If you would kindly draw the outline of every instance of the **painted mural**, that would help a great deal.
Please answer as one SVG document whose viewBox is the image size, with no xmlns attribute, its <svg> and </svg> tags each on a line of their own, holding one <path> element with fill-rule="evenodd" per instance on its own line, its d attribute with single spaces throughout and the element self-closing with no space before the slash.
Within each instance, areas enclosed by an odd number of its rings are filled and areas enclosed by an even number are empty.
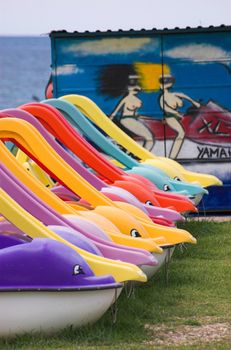
<svg viewBox="0 0 231 350">
<path fill-rule="evenodd" d="M 99 106 L 113 121 L 145 147 L 156 154 L 167 156 L 185 163 L 193 170 L 203 171 L 219 176 L 226 183 L 231 183 L 231 34 L 229 30 L 221 32 L 215 30 L 200 32 L 199 30 L 192 32 L 147 32 L 101 33 L 97 35 L 66 34 L 62 36 L 56 35 L 51 35 L 52 43 L 52 57 L 54 92 L 55 96 L 73 93 L 85 95 L 94 100 Z"/>
<path fill-rule="evenodd" d="M 62 55 L 56 54 L 57 95 L 62 95 L 65 91 L 75 93 L 85 94 L 94 100 L 108 115 L 112 119 L 131 135 L 142 141 L 145 147 L 154 151 L 166 150 L 167 156 L 177 159 L 207 159 L 231 158 L 231 104 L 230 100 L 231 88 L 231 33 L 222 33 L 222 41 L 219 33 L 194 33 L 185 35 L 147 36 L 140 37 L 129 36 L 90 38 L 80 38 L 60 39 L 58 47 L 56 42 L 56 50 L 60 51 Z"/>
</svg>

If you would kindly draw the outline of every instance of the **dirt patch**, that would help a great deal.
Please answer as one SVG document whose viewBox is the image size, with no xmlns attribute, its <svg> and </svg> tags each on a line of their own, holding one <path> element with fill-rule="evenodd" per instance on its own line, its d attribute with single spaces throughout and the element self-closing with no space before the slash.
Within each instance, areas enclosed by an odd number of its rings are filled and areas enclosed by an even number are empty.
<svg viewBox="0 0 231 350">
<path fill-rule="evenodd" d="M 199 221 L 199 222 L 203 221 L 219 223 L 222 222 L 229 222 L 231 221 L 231 217 L 230 215 L 218 216 L 211 216 L 207 215 L 209 216 L 200 216 L 192 218 L 189 218 L 186 220 L 191 221 Z"/>
<path fill-rule="evenodd" d="M 224 322 L 219 322 L 207 324 L 201 324 L 201 322 L 193 321 L 191 325 L 167 326 L 163 324 L 159 325 L 146 324 L 145 327 L 149 332 L 150 336 L 149 340 L 145 341 L 146 344 L 151 345 L 163 345 L 170 346 L 187 344 L 188 345 L 194 344 L 198 342 L 202 342 L 206 343 L 211 342 L 215 342 L 223 340 L 230 340 L 231 344 L 231 324 Z"/>
</svg>

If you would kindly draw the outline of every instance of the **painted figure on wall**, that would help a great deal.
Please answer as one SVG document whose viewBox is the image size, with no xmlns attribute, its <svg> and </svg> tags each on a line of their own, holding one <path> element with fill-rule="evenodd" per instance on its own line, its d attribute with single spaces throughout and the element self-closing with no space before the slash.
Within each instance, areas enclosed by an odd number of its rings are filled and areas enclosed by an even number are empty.
<svg viewBox="0 0 231 350">
<path fill-rule="evenodd" d="M 122 129 L 139 143 L 156 154 L 167 156 L 178 160 L 205 159 L 217 160 L 225 158 L 229 159 L 231 154 L 230 73 L 231 62 L 230 53 L 230 33 L 226 32 L 221 43 L 220 33 L 190 33 L 159 36 L 152 33 L 141 35 L 120 35 L 111 37 L 107 33 L 103 36 L 64 39 L 58 42 L 54 48 L 59 60 L 55 62 L 53 76 L 56 82 L 54 86 L 56 96 L 72 93 L 83 94 L 94 100 L 105 113 Z"/>
<path fill-rule="evenodd" d="M 142 107 L 142 100 L 137 95 L 142 90 L 139 81 L 139 76 L 132 65 L 126 65 L 111 65 L 104 67 L 101 71 L 100 80 L 100 87 L 101 93 L 107 94 L 108 96 L 115 97 L 121 96 L 121 98 L 109 116 L 113 121 L 126 131 L 141 138 L 143 146 L 149 150 L 152 150 L 154 143 L 154 136 L 148 127 L 139 119 L 143 117 L 138 110 Z"/>
<path fill-rule="evenodd" d="M 183 115 L 179 110 L 183 105 L 183 100 L 187 100 L 193 104 L 197 108 L 201 107 L 199 103 L 183 93 L 170 91 L 175 82 L 175 78 L 170 75 L 164 75 L 159 79 L 160 87 L 162 91 L 159 100 L 160 106 L 164 113 L 164 122 L 172 129 L 177 133 L 177 135 L 172 145 L 171 150 L 169 156 L 171 158 L 176 159 L 184 142 L 184 138 L 186 133 L 184 128 L 182 124 Z"/>
</svg>

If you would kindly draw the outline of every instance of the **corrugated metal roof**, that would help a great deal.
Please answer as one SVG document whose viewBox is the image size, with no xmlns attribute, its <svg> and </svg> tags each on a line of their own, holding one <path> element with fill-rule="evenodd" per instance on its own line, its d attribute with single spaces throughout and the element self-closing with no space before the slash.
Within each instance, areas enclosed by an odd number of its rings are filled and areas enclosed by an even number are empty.
<svg viewBox="0 0 231 350">
<path fill-rule="evenodd" d="M 226 25 L 222 24 L 219 26 L 215 26 L 211 25 L 207 27 L 200 26 L 192 27 L 188 26 L 184 28 L 174 27 L 176 28 L 167 28 L 159 29 L 155 28 L 149 29 L 145 29 L 143 28 L 139 30 L 129 29 L 131 30 L 124 30 L 120 29 L 116 31 L 109 30 L 103 31 L 98 30 L 91 32 L 87 30 L 83 32 L 76 31 L 70 32 L 65 31 L 67 30 L 51 31 L 49 35 L 51 37 L 62 37 L 85 36 L 83 37 L 90 36 L 88 37 L 97 36 L 103 36 L 107 35 L 109 36 L 128 35 L 159 34 L 170 34 L 183 33 L 187 32 L 187 33 L 191 32 L 195 33 L 196 32 L 224 32 L 231 31 L 231 25 Z"/>
</svg>

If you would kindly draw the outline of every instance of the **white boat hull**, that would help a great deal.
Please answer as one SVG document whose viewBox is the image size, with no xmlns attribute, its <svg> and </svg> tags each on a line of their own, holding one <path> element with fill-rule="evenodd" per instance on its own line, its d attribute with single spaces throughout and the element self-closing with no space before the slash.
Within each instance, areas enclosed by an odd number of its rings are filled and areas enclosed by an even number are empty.
<svg viewBox="0 0 231 350">
<path fill-rule="evenodd" d="M 197 194 L 192 201 L 196 207 L 197 206 L 198 206 L 202 199 L 204 194 Z"/>
<path fill-rule="evenodd" d="M 123 288 L 106 289 L 78 291 L 16 291 L 12 292 L 4 291 L 0 292 L 0 336 L 6 336 L 30 332 L 40 332 L 51 333 L 62 329 L 69 326 L 78 327 L 96 322 L 108 309 L 114 302 Z"/>
<path fill-rule="evenodd" d="M 157 259 L 158 263 L 158 265 L 156 266 L 143 265 L 139 267 L 143 270 L 142 271 L 147 275 L 148 280 L 152 278 L 155 274 L 162 266 L 167 260 L 171 259 L 173 253 L 175 249 L 175 246 L 171 246 L 170 248 L 164 249 L 163 253 L 161 254 L 153 253 L 154 257 Z"/>
</svg>

